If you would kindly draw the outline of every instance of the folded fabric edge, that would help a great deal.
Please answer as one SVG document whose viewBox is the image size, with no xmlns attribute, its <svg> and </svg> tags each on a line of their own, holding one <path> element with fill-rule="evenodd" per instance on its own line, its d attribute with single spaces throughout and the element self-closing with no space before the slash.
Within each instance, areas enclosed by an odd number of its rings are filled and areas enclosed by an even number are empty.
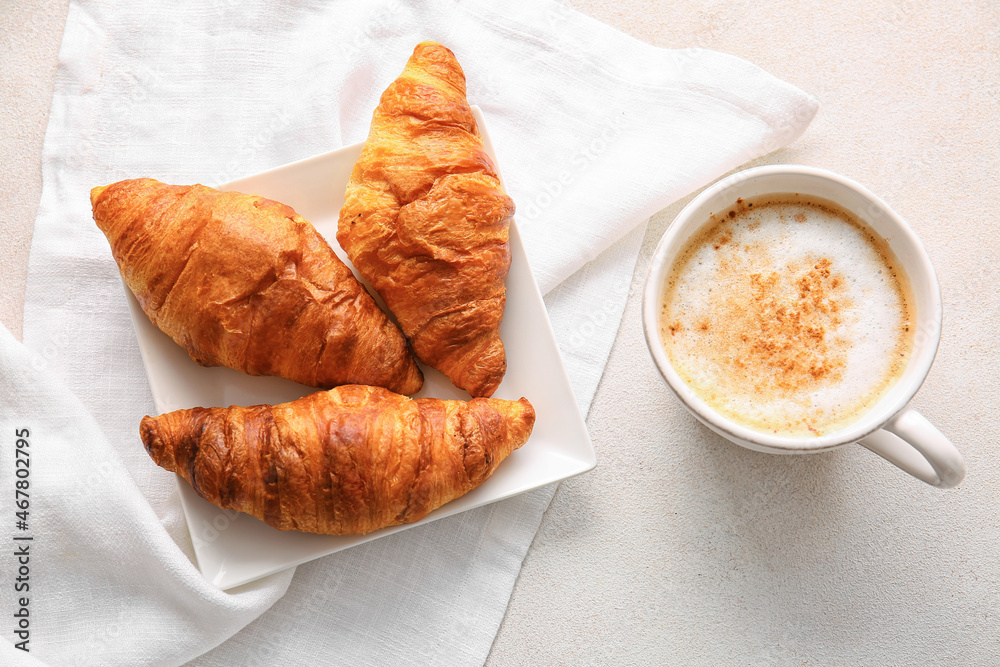
<svg viewBox="0 0 1000 667">
<path fill-rule="evenodd" d="M 621 326 L 648 220 L 642 222 L 599 255 L 557 285 L 545 295 L 545 303 L 577 402 L 582 414 L 588 415 Z"/>
<path fill-rule="evenodd" d="M 779 110 L 785 104 L 795 108 L 794 122 L 803 131 L 820 106 L 815 97 L 739 56 L 697 46 L 673 48 L 652 45 L 565 5 L 549 0 L 535 3 L 519 14 L 504 13 L 488 0 L 464 0 L 461 6 L 506 33 L 515 33 L 551 50 L 551 35 L 542 32 L 539 26 L 551 26 L 565 42 L 559 54 L 585 62 L 584 71 L 595 71 L 625 84 L 642 87 L 675 86 L 680 82 L 691 83 L 690 88 L 727 102 L 760 119 L 775 130 L 787 130 L 788 120 Z M 737 96 L 730 91 L 734 89 L 751 91 L 752 95 Z M 786 145 L 801 135 L 800 131 L 782 144 Z M 720 80 L 728 85 L 717 85 Z"/>
</svg>

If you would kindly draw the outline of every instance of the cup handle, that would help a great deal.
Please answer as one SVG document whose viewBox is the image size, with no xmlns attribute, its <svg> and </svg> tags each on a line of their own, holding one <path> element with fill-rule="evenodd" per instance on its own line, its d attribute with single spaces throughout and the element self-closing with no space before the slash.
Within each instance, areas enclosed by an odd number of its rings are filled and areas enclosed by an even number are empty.
<svg viewBox="0 0 1000 667">
<path fill-rule="evenodd" d="M 963 457 L 949 439 L 916 410 L 906 407 L 874 433 L 859 441 L 859 443 L 909 474 L 929 484 L 942 488 L 956 487 L 965 477 L 966 469 Z"/>
</svg>

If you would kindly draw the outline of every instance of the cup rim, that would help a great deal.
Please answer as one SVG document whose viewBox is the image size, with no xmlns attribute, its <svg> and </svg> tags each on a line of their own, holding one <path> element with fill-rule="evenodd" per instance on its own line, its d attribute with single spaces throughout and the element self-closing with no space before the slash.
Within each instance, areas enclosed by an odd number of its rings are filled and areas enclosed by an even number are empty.
<svg viewBox="0 0 1000 667">
<path fill-rule="evenodd" d="M 905 407 L 920 388 L 934 360 L 940 340 L 942 308 L 939 285 L 930 259 L 916 234 L 896 212 L 867 188 L 852 179 L 828 170 L 804 165 L 780 164 L 754 167 L 736 172 L 710 185 L 683 207 L 660 238 L 650 260 L 643 289 L 642 316 L 645 339 L 653 360 L 666 384 L 688 410 L 711 429 L 737 443 L 756 450 L 778 453 L 794 453 L 823 451 L 855 442 L 874 432 Z M 907 244 L 911 249 L 910 262 L 896 256 L 910 281 L 915 301 L 927 301 L 916 316 L 917 328 L 926 331 L 925 322 L 930 322 L 930 338 L 914 348 L 904 374 L 910 378 L 901 377 L 886 395 L 854 422 L 834 432 L 814 437 L 795 437 L 770 434 L 744 426 L 718 413 L 694 393 L 673 369 L 660 340 L 659 311 L 663 287 L 669 267 L 667 256 L 673 248 L 687 241 L 695 231 L 707 223 L 710 212 L 702 212 L 709 202 L 728 189 L 733 189 L 732 200 L 749 195 L 740 193 L 740 188 L 757 179 L 785 176 L 804 176 L 832 183 L 865 199 L 890 221 L 901 240 L 890 245 Z M 873 224 L 862 215 L 854 212 L 870 228 Z M 773 189 L 768 192 L 789 193 L 790 189 Z"/>
</svg>

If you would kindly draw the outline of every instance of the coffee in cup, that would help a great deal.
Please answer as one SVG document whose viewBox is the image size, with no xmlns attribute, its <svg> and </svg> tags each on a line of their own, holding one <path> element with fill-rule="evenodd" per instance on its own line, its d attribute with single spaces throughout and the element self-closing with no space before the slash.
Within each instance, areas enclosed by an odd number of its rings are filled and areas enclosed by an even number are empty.
<svg viewBox="0 0 1000 667">
<path fill-rule="evenodd" d="M 797 165 L 774 165 L 749 169 L 726 177 L 705 189 L 683 208 L 661 238 L 651 258 L 642 297 L 643 330 L 651 356 L 665 382 L 687 410 L 714 432 L 743 447 L 774 454 L 801 454 L 821 452 L 858 443 L 917 478 L 938 487 L 956 487 L 965 476 L 965 462 L 954 444 L 910 404 L 931 368 L 941 338 L 942 308 L 940 289 L 931 262 L 915 233 L 888 205 L 857 182 L 826 170 Z"/>
<path fill-rule="evenodd" d="M 712 215 L 681 249 L 666 277 L 660 321 L 660 339 L 673 367 L 693 392 L 719 413 L 751 429 L 791 437 L 811 437 L 834 432 L 868 411 L 895 383 L 905 370 L 913 342 L 913 297 L 907 279 L 888 245 L 858 218 L 832 202 L 793 192 L 737 201 Z"/>
</svg>

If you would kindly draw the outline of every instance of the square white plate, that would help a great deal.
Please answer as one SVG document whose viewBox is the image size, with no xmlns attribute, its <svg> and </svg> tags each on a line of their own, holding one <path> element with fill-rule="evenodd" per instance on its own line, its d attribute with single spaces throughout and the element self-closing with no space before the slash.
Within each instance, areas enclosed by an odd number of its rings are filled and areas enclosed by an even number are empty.
<svg viewBox="0 0 1000 667">
<path fill-rule="evenodd" d="M 509 361 L 506 376 L 493 397 L 516 400 L 524 395 L 534 406 L 537 418 L 529 441 L 501 464 L 491 478 L 480 487 L 431 513 L 420 522 L 383 529 L 363 536 L 330 536 L 277 530 L 246 514 L 218 508 L 198 496 L 184 479 L 178 478 L 182 502 L 201 573 L 218 588 L 228 589 L 281 570 L 383 536 L 519 494 L 588 471 L 596 465 L 595 452 L 568 381 L 540 293 L 528 265 L 515 223 L 510 226 L 511 268 L 506 282 L 507 302 L 501 332 Z M 161 413 L 183 408 L 274 403 L 292 400 L 317 390 L 279 378 L 254 377 L 226 368 L 205 368 L 192 361 L 185 351 L 151 323 L 126 286 L 131 313 L 157 411 Z M 285 203 L 314 225 L 348 266 L 352 266 L 336 240 L 338 218 L 348 179 L 363 145 L 356 144 L 229 183 L 218 188 L 260 195 Z M 417 396 L 468 400 L 470 395 L 454 387 L 442 374 L 421 365 L 426 381 Z M 473 108 L 488 153 L 496 160 L 479 108 Z"/>
</svg>

